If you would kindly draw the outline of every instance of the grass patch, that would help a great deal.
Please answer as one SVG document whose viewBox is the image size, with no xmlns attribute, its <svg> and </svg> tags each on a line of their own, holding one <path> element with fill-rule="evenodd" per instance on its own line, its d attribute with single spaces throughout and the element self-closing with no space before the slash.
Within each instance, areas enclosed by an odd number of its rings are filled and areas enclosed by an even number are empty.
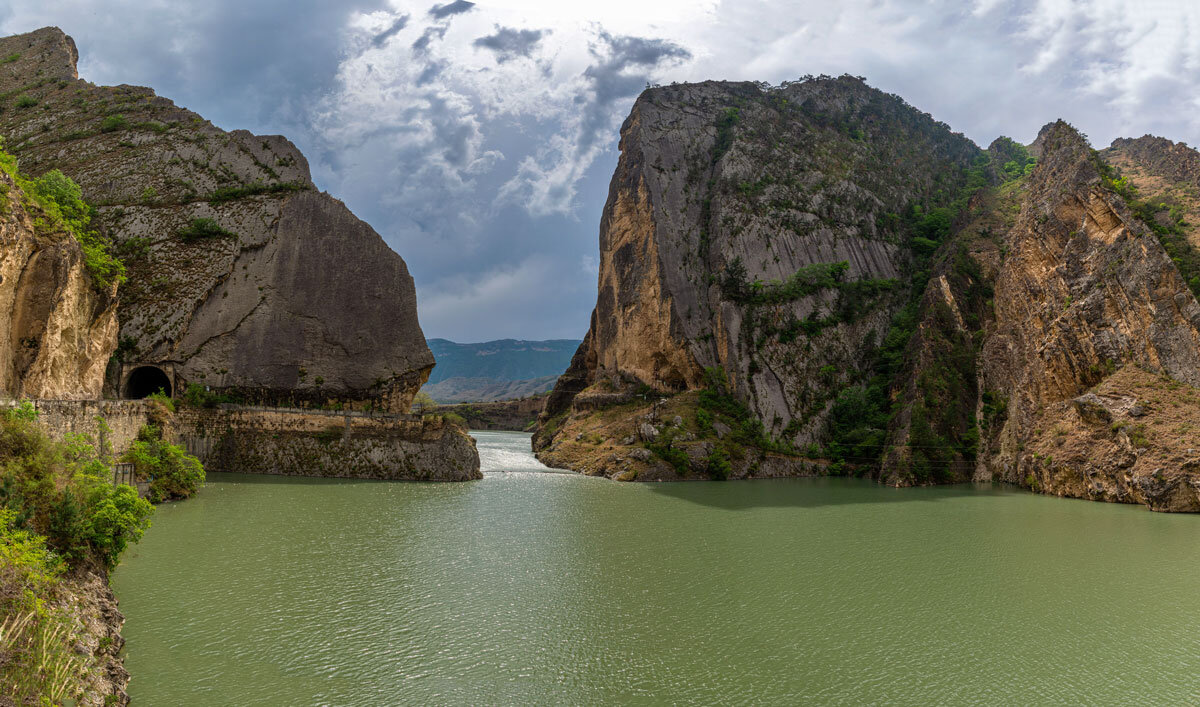
<svg viewBox="0 0 1200 707">
<path fill-rule="evenodd" d="M 190 221 L 188 225 L 178 231 L 178 235 L 183 241 L 188 242 L 211 238 L 237 238 L 236 234 L 222 227 L 213 218 L 195 218 Z"/>
</svg>

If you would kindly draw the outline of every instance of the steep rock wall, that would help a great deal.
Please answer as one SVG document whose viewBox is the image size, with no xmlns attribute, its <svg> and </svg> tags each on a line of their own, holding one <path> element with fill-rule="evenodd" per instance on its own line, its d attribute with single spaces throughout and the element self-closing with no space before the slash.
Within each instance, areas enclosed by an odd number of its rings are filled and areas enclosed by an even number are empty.
<svg viewBox="0 0 1200 707">
<path fill-rule="evenodd" d="M 121 354 L 125 369 L 140 363 L 163 364 L 175 373 L 179 385 L 192 382 L 239 393 L 247 400 L 275 403 L 382 401 L 396 411 L 405 410 L 434 363 L 417 321 L 414 284 L 403 260 L 339 201 L 314 189 L 305 157 L 282 136 L 255 136 L 246 131 L 226 132 L 146 88 L 97 86 L 77 78 L 75 43 L 55 27 L 0 39 L 0 53 L 17 58 L 0 66 L 0 132 L 26 172 L 36 175 L 57 167 L 82 186 L 86 200 L 99 206 L 98 224 L 116 241 L 130 272 L 119 309 Z M 122 378 L 120 369 L 108 372 L 114 389 Z"/>
<path fill-rule="evenodd" d="M 548 402 L 545 421 L 581 408 L 580 394 L 590 387 L 627 389 L 642 385 L 664 394 L 705 387 L 705 369 L 718 368 L 725 372 L 731 393 L 763 423 L 769 435 L 801 446 L 821 438 L 830 401 L 840 386 L 861 376 L 870 350 L 885 334 L 893 314 L 906 298 L 907 237 L 900 229 L 901 216 L 914 204 L 932 206 L 949 199 L 979 151 L 974 144 L 894 97 L 868 87 L 859 79 L 822 77 L 768 89 L 753 83 L 710 82 L 653 88 L 641 95 L 621 130 L 621 155 L 601 221 L 599 291 L 590 331 Z M 822 286 L 778 296 L 763 296 L 800 276 L 841 263 L 840 281 L 848 284 L 887 283 L 857 299 L 843 295 L 854 287 Z M 541 451 L 559 442 L 544 424 L 534 443 Z M 741 278 L 740 288 L 727 285 L 734 273 Z"/>
<path fill-rule="evenodd" d="M 1043 157 L 1033 175 L 1018 223 L 1005 238 L 1009 251 L 995 284 L 995 327 L 983 348 L 983 388 L 1001 391 L 1008 399 L 1008 417 L 988 454 L 987 469 L 999 479 L 1023 482 L 1031 472 L 1031 455 L 1021 447 L 1039 428 L 1040 415 L 1047 405 L 1076 397 L 1123 365 L 1135 364 L 1158 370 L 1181 383 L 1200 386 L 1200 306 L 1153 233 L 1130 213 L 1121 197 L 1103 186 L 1097 162 L 1083 137 L 1062 122 L 1047 126 L 1038 137 Z M 1040 485 L 1051 488 L 1055 482 L 1049 478 Z"/>
<path fill-rule="evenodd" d="M 0 397 L 91 399 L 100 397 L 106 367 L 117 342 L 116 302 L 112 292 L 98 292 L 84 267 L 83 250 L 70 234 L 47 227 L 39 214 L 30 212 L 19 188 L 8 175 L 0 171 Z"/>
</svg>

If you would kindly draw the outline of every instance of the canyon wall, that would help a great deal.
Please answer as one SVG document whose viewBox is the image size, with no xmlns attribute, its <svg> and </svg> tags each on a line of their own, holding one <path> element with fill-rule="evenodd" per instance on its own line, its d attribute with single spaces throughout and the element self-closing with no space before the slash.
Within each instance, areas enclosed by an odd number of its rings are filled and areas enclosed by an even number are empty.
<svg viewBox="0 0 1200 707">
<path fill-rule="evenodd" d="M 338 200 L 314 188 L 305 157 L 284 136 L 255 136 L 244 130 L 226 132 L 144 87 L 98 86 L 77 78 L 75 43 L 55 27 L 33 32 L 0 39 L 0 54 L 14 58 L 0 66 L 0 133 L 25 172 L 34 176 L 58 168 L 82 186 L 85 200 L 99 208 L 95 224 L 115 241 L 130 274 L 120 296 L 118 359 L 108 372 L 109 394 L 118 395 L 130 369 L 148 363 L 168 372 L 176 388 L 193 383 L 236 394 L 246 402 L 278 404 L 362 403 L 404 412 L 435 363 L 418 324 L 414 285 L 403 260 Z"/>
<path fill-rule="evenodd" d="M 1143 504 L 1155 510 L 1200 511 L 1200 304 L 1200 155 L 1181 144 L 1147 136 L 1095 152 L 1079 132 L 1062 121 L 1047 125 L 1028 149 L 1003 137 L 984 151 L 898 100 L 844 77 L 811 79 L 778 87 L 713 83 L 655 88 L 643 92 L 622 130 L 622 151 L 600 227 L 601 266 L 597 305 L 587 337 L 551 395 L 533 444 L 547 464 L 623 479 L 729 478 L 812 473 L 866 473 L 894 485 L 1000 480 L 1052 494 Z"/>
<path fill-rule="evenodd" d="M 72 235 L 51 225 L 9 174 L 0 170 L 0 397 L 22 397 L 92 399 L 100 397 L 108 361 L 117 344 L 117 310 L 114 288 L 98 289 L 86 270 L 82 249 Z"/>
<path fill-rule="evenodd" d="M 720 370 L 729 395 L 763 425 L 764 434 L 801 447 L 822 439 L 831 401 L 841 387 L 867 374 L 872 350 L 886 337 L 892 318 L 909 296 L 905 269 L 910 257 L 902 216 L 914 202 L 931 208 L 951 200 L 979 151 L 970 141 L 895 97 L 866 86 L 860 78 L 810 79 L 773 88 L 751 83 L 710 82 L 650 88 L 639 97 L 621 131 L 621 154 L 600 225 L 600 272 L 597 304 L 586 339 L 552 394 L 535 445 L 543 461 L 553 465 L 575 455 L 573 435 L 555 434 L 574 413 L 597 406 L 588 399 L 642 386 L 666 395 L 708 387 L 706 371 Z M 762 459 L 751 454 L 743 463 L 752 466 Z"/>
</svg>

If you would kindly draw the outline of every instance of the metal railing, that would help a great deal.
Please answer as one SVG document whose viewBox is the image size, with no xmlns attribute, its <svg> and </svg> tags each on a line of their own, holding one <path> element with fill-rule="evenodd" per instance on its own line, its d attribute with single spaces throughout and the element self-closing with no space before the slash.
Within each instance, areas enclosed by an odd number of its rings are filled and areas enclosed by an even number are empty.
<svg viewBox="0 0 1200 707">
<path fill-rule="evenodd" d="M 126 462 L 118 462 L 113 465 L 113 485 L 127 485 L 136 487 L 136 480 L 134 464 Z"/>
</svg>

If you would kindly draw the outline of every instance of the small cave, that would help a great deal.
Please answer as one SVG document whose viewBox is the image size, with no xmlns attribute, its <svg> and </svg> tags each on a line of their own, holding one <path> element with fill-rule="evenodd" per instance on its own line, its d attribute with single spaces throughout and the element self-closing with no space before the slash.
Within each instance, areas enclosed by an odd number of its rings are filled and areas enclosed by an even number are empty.
<svg viewBox="0 0 1200 707">
<path fill-rule="evenodd" d="M 161 390 L 169 397 L 173 394 L 172 385 L 168 375 L 161 369 L 155 366 L 141 366 L 136 368 L 130 373 L 124 388 L 124 399 L 141 399 Z"/>
</svg>

